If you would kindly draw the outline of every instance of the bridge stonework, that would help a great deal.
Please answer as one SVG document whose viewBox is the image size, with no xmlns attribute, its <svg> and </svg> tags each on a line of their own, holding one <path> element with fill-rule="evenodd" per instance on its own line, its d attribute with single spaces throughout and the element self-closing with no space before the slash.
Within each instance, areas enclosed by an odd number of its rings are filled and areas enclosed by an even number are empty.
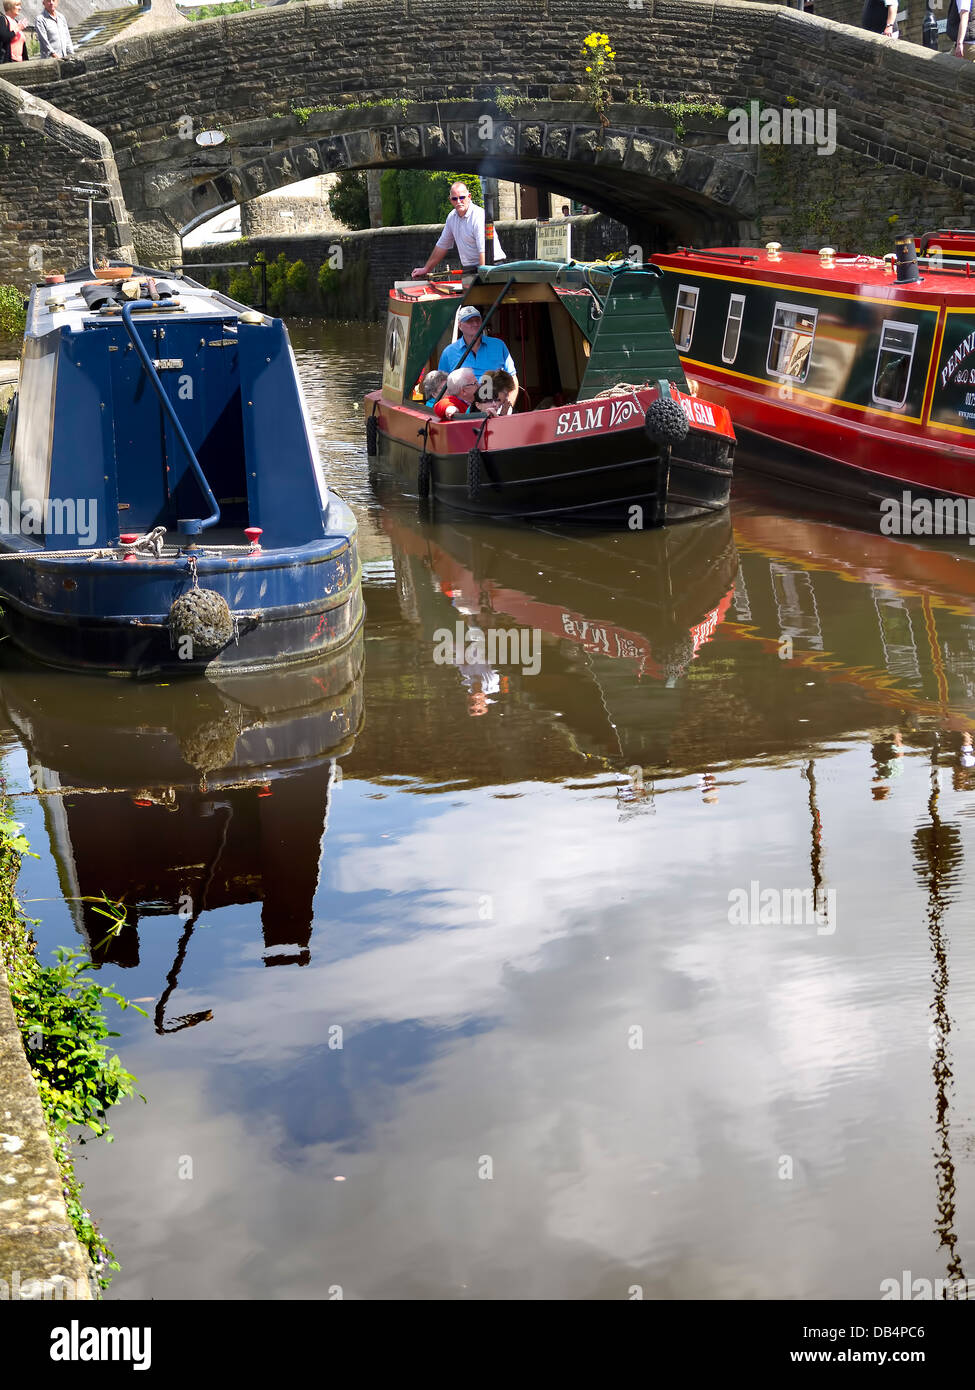
<svg viewBox="0 0 975 1390">
<path fill-rule="evenodd" d="M 701 243 L 744 239 L 783 228 L 800 237 L 820 231 L 877 239 L 905 212 L 932 224 L 975 220 L 975 140 L 969 114 L 975 101 L 973 65 L 779 6 L 735 0 L 554 0 L 471 0 L 457 31 L 432 0 L 309 0 L 303 3 L 150 32 L 68 60 L 7 66 L 3 76 L 108 138 L 125 200 L 118 227 L 129 225 L 140 258 L 162 262 L 178 254 L 178 233 L 214 211 L 309 175 L 342 168 L 429 167 L 491 174 L 575 195 L 628 225 L 634 242 L 648 248 L 679 240 Z M 753 100 L 780 110 L 815 108 L 835 112 L 836 155 L 819 157 L 814 149 L 732 146 L 727 119 L 683 119 L 678 103 L 709 102 L 740 109 Z M 593 28 L 610 34 L 617 55 L 605 127 L 586 100 L 582 39 Z M 49 179 L 43 163 L 23 160 L 13 144 L 7 162 L 44 205 Z M 202 129 L 220 129 L 228 138 L 219 146 L 201 149 L 192 137 Z M 6 148 L 8 120 L 0 103 L 0 140 Z M 0 184 L 0 222 L 12 219 Z"/>
</svg>

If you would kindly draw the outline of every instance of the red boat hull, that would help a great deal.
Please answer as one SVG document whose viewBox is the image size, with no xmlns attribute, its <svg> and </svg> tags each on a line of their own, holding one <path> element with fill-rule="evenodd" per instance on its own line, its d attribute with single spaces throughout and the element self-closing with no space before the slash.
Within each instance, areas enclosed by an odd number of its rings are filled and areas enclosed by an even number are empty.
<svg viewBox="0 0 975 1390">
<path fill-rule="evenodd" d="M 648 436 L 643 422 L 647 408 L 658 396 L 654 388 L 496 419 L 437 420 L 426 408 L 389 402 L 377 390 L 365 398 L 366 417 L 375 419 L 375 461 L 395 475 L 405 491 L 424 493 L 426 487 L 436 502 L 473 515 L 540 520 L 568 520 L 639 529 L 714 513 L 727 505 L 730 496 L 734 435 L 728 415 L 718 405 L 675 394 L 690 421 L 685 442 L 666 448 Z"/>
<path fill-rule="evenodd" d="M 904 487 L 916 495 L 975 496 L 975 450 L 923 436 L 904 427 L 896 431 L 879 429 L 875 423 L 865 424 L 854 412 L 811 410 L 799 400 L 778 400 L 774 387 L 766 394 L 753 384 L 744 389 L 713 366 L 689 360 L 684 363 L 689 374 L 698 380 L 707 396 L 725 407 L 733 417 L 745 456 L 742 462 L 817 491 L 875 503 Z"/>
</svg>

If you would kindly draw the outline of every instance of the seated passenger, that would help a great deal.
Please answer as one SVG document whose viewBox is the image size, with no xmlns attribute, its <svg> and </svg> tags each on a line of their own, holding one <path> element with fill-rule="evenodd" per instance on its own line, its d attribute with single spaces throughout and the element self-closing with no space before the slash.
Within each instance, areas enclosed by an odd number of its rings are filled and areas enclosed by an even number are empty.
<svg viewBox="0 0 975 1390">
<path fill-rule="evenodd" d="M 442 393 L 447 380 L 447 373 L 435 369 L 425 373 L 420 388 L 422 397 L 427 407 L 433 407 Z"/>
<path fill-rule="evenodd" d="M 484 414 L 492 416 L 504 416 L 512 413 L 510 398 L 515 385 L 514 378 L 506 370 L 498 369 L 485 372 L 479 382 L 476 395 L 477 406 Z"/>
<path fill-rule="evenodd" d="M 440 369 L 449 372 L 457 366 L 469 347 L 474 346 L 465 359 L 464 366 L 471 366 L 480 376 L 487 369 L 503 369 L 511 375 L 515 383 L 510 399 L 513 407 L 518 393 L 518 384 L 515 365 L 507 346 L 502 340 L 483 333 L 477 337 L 482 325 L 481 311 L 474 305 L 465 305 L 459 310 L 457 318 L 460 337 L 445 348 L 441 355 L 438 365 Z"/>
<path fill-rule="evenodd" d="M 440 419 L 450 419 L 469 414 L 478 413 L 474 404 L 474 399 L 477 388 L 477 377 L 472 369 L 465 367 L 451 371 L 447 377 L 447 394 L 441 398 L 434 408 L 434 412 Z"/>
</svg>

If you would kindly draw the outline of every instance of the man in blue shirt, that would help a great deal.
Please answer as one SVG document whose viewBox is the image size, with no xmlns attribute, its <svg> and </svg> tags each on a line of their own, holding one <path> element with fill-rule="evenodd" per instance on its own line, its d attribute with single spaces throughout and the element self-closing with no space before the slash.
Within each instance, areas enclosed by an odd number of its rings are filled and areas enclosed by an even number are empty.
<svg viewBox="0 0 975 1390">
<path fill-rule="evenodd" d="M 468 353 L 462 365 L 473 368 L 479 379 L 486 370 L 504 369 L 513 377 L 515 385 L 509 396 L 509 404 L 513 407 L 518 394 L 518 381 L 514 363 L 507 346 L 501 339 L 490 337 L 486 333 L 481 335 L 474 349 Z M 457 367 L 467 348 L 472 343 L 482 326 L 482 314 L 476 306 L 466 305 L 461 308 L 458 314 L 458 324 L 461 336 L 445 348 L 438 363 L 439 370 L 449 372 Z"/>
</svg>

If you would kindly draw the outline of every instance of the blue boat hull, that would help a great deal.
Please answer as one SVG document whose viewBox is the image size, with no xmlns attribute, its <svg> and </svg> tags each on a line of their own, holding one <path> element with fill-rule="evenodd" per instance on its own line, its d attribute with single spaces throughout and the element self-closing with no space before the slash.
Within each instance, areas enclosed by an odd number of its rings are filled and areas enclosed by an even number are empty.
<svg viewBox="0 0 975 1390">
<path fill-rule="evenodd" d="M 194 586 L 187 558 L 0 560 L 0 629 L 32 658 L 59 668 L 136 676 L 198 674 L 203 670 L 252 671 L 320 658 L 352 641 L 363 623 L 364 611 L 354 518 L 348 534 L 285 551 L 212 558 L 202 554 L 196 563 L 198 586 L 223 597 L 237 631 L 217 652 L 199 652 L 173 638 L 169 618 L 173 602 Z"/>
<path fill-rule="evenodd" d="M 18 390 L 0 447 L 0 629 L 30 656 L 61 669 L 143 676 L 255 671 L 320 658 L 349 644 L 363 625 L 363 606 L 355 516 L 327 485 L 285 325 L 182 277 L 170 283 L 141 267 L 132 279 L 100 281 L 79 270 L 57 287 L 36 286 L 30 300 Z"/>
</svg>

